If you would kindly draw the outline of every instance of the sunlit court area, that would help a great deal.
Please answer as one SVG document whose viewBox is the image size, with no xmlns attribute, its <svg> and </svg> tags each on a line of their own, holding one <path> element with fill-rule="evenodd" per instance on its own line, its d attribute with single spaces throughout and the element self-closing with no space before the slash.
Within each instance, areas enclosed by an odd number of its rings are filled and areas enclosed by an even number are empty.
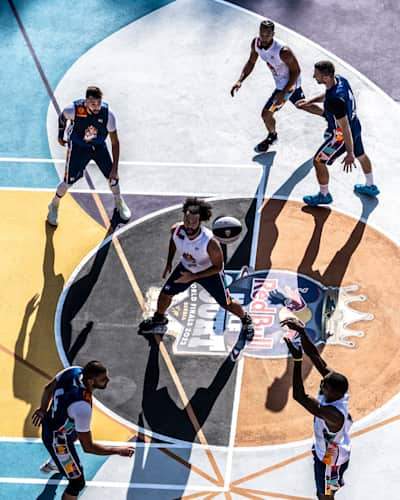
<svg viewBox="0 0 400 500">
<path fill-rule="evenodd" d="M 400 418 L 399 328 L 397 318 L 400 251 L 398 145 L 400 88 L 398 84 L 400 7 L 396 2 L 276 0 L 3 0 L 0 4 L 0 44 L 2 123 L 0 138 L 0 221 L 2 237 L 0 367 L 0 499 L 225 500 L 253 499 L 312 500 L 397 500 L 400 489 L 398 469 Z"/>
</svg>

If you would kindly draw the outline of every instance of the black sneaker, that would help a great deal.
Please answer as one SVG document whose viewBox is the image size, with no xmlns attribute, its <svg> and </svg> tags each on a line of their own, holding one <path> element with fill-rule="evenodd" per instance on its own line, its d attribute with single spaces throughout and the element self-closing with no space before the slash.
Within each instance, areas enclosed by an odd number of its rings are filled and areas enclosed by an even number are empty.
<svg viewBox="0 0 400 500">
<path fill-rule="evenodd" d="M 144 332 L 155 332 L 155 334 L 158 330 L 162 331 L 165 331 L 165 328 L 168 323 L 168 317 L 164 316 L 157 315 L 157 317 L 154 316 L 141 322 L 139 326 L 139 331 Z"/>
<path fill-rule="evenodd" d="M 254 328 L 253 324 L 252 319 L 247 313 L 244 318 L 242 320 L 242 330 L 245 336 L 246 340 L 250 342 L 253 340 L 254 334 Z"/>
<path fill-rule="evenodd" d="M 270 146 L 276 142 L 278 137 L 276 132 L 274 133 L 269 133 L 267 137 L 267 138 L 257 145 L 254 149 L 256 153 L 262 153 L 267 152 Z"/>
</svg>

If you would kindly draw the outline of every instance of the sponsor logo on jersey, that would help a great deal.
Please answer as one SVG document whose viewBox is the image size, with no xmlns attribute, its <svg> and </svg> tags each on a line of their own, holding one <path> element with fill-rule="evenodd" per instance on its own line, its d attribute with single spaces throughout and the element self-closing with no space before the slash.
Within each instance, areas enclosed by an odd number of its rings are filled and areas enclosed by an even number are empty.
<svg viewBox="0 0 400 500">
<path fill-rule="evenodd" d="M 78 105 L 76 108 L 76 116 L 79 117 L 87 117 L 88 115 L 86 108 L 82 105 Z"/>
</svg>

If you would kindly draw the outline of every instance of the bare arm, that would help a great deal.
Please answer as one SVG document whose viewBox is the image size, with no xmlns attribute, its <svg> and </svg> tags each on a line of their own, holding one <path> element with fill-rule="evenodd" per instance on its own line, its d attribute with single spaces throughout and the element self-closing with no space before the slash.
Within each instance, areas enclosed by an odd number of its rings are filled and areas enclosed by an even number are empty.
<svg viewBox="0 0 400 500">
<path fill-rule="evenodd" d="M 289 70 L 289 79 L 286 85 L 282 90 L 284 94 L 295 86 L 296 81 L 300 74 L 300 67 L 297 59 L 294 54 L 289 47 L 284 46 L 280 52 L 280 56 L 283 62 L 288 66 Z"/>
<path fill-rule="evenodd" d="M 245 65 L 239 78 L 237 82 L 233 86 L 230 93 L 233 98 L 235 92 L 237 92 L 241 86 L 242 82 L 250 75 L 254 68 L 256 62 L 258 58 L 258 55 L 255 49 L 255 39 L 252 40 L 251 46 L 251 50 L 249 58 Z"/>
<path fill-rule="evenodd" d="M 168 252 L 166 265 L 163 272 L 162 277 L 164 278 L 171 272 L 173 259 L 175 255 L 176 251 L 176 246 L 173 237 L 174 232 L 178 224 L 174 224 L 171 228 L 170 232 L 170 236 Z"/>
<path fill-rule="evenodd" d="M 93 441 L 91 431 L 86 432 L 77 432 L 78 438 L 85 452 L 97 455 L 101 455 L 103 456 L 110 455 L 131 456 L 134 452 L 134 446 L 108 446 L 97 443 Z"/>
<path fill-rule="evenodd" d="M 114 131 L 109 133 L 111 142 L 112 152 L 112 157 L 113 163 L 112 170 L 110 176 L 111 179 L 118 179 L 118 169 L 120 150 L 120 145 L 117 130 Z"/>
<path fill-rule="evenodd" d="M 42 395 L 41 400 L 40 407 L 35 410 L 32 416 L 33 425 L 37 426 L 40 425 L 49 406 L 51 400 L 55 391 L 57 382 L 55 377 L 45 386 Z"/>
</svg>

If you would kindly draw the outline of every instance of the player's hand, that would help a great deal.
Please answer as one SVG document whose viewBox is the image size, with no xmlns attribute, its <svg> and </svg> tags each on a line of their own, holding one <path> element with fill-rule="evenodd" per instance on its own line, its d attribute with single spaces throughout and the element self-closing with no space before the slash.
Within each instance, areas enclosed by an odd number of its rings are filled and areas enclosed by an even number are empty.
<svg viewBox="0 0 400 500">
<path fill-rule="evenodd" d="M 167 263 L 163 272 L 162 277 L 162 278 L 166 278 L 167 275 L 171 273 L 172 267 L 172 265 L 168 263 Z"/>
<path fill-rule="evenodd" d="M 65 147 L 67 145 L 67 141 L 66 141 L 62 138 L 58 138 L 58 143 L 63 147 Z"/>
<path fill-rule="evenodd" d="M 116 184 L 118 182 L 119 178 L 118 172 L 117 168 L 115 168 L 113 167 L 110 174 L 109 179 L 110 185 L 112 186 Z"/>
<path fill-rule="evenodd" d="M 45 411 L 40 408 L 37 408 L 34 412 L 32 416 L 32 422 L 34 426 L 39 426 L 41 423 L 45 415 Z"/>
<path fill-rule="evenodd" d="M 347 153 L 343 160 L 342 161 L 343 167 L 343 171 L 347 173 L 352 172 L 352 167 L 356 168 L 355 159 L 355 157 L 353 153 Z"/>
<path fill-rule="evenodd" d="M 287 346 L 289 351 L 291 354 L 293 358 L 297 359 L 302 358 L 302 348 L 300 347 L 296 347 L 289 338 L 285 337 L 283 337 L 283 339 L 285 342 Z"/>
<path fill-rule="evenodd" d="M 243 84 L 239 81 L 237 81 L 233 86 L 231 89 L 230 93 L 233 98 L 235 94 L 235 92 L 236 92 L 241 88 L 241 84 Z"/>
<path fill-rule="evenodd" d="M 175 283 L 182 283 L 182 284 L 191 282 L 194 278 L 193 273 L 187 271 L 183 271 L 182 270 L 181 275 L 176 281 L 175 279 Z"/>
<path fill-rule="evenodd" d="M 133 446 L 123 446 L 118 449 L 118 454 L 121 456 L 128 457 L 132 457 L 135 451 Z"/>
<path fill-rule="evenodd" d="M 304 329 L 304 323 L 300 320 L 298 318 L 292 317 L 291 318 L 287 318 L 280 322 L 281 327 L 287 326 L 290 330 L 294 330 L 302 334 L 305 330 Z"/>
</svg>

